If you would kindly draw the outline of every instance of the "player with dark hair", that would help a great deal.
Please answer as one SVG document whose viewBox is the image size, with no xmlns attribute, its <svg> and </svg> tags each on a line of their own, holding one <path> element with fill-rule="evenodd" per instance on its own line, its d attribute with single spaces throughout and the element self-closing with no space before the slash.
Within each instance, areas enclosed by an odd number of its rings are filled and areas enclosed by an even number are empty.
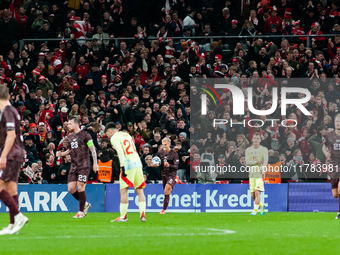
<svg viewBox="0 0 340 255">
<path fill-rule="evenodd" d="M 15 234 L 27 223 L 28 218 L 19 211 L 18 204 L 17 185 L 20 171 L 23 160 L 23 139 L 21 133 L 21 118 L 16 109 L 10 105 L 9 98 L 9 92 L 7 86 L 2 84 L 0 87 L 0 159 L 0 200 L 9 208 L 10 220 L 8 227 L 4 228 L 0 231 L 0 235 Z"/>
<path fill-rule="evenodd" d="M 335 130 L 326 133 L 323 139 L 323 145 L 322 150 L 328 160 L 329 158 L 331 163 L 327 166 L 331 176 L 331 184 L 333 197 L 339 199 L 339 208 L 338 213 L 335 219 L 340 219 L 340 188 L 339 181 L 340 175 L 338 170 L 340 163 L 340 114 L 337 114 L 334 120 L 334 124 Z"/>
<path fill-rule="evenodd" d="M 110 138 L 112 146 L 117 152 L 120 164 L 120 193 L 121 197 L 120 210 L 120 215 L 121 216 L 110 222 L 127 222 L 128 220 L 127 216 L 128 202 L 128 187 L 134 188 L 139 198 L 140 222 L 146 222 L 145 216 L 146 202 L 144 193 L 143 188 L 145 188 L 146 184 L 144 180 L 142 164 L 138 153 L 136 150 L 134 141 L 132 137 L 126 132 L 118 131 L 115 124 L 111 122 L 106 125 L 105 130 L 105 134 Z"/>
<path fill-rule="evenodd" d="M 164 138 L 162 141 L 162 149 L 161 149 L 157 152 L 157 156 L 161 159 L 161 171 L 164 193 L 164 197 L 163 208 L 160 214 L 165 214 L 169 202 L 170 196 L 171 193 L 176 183 L 177 172 L 178 168 L 179 160 L 178 154 L 173 150 L 170 148 L 171 144 L 171 140 L 168 138 Z M 152 165 L 152 167 L 157 167 L 154 165 Z"/>
<path fill-rule="evenodd" d="M 254 201 L 254 209 L 251 215 L 256 215 L 259 207 L 260 207 L 261 211 L 261 215 L 265 215 L 264 206 L 261 202 L 261 191 L 264 191 L 264 181 L 263 176 L 264 174 L 263 167 L 266 167 L 268 163 L 268 149 L 265 147 L 260 145 L 261 141 L 261 134 L 257 132 L 253 134 L 252 141 L 252 146 L 247 148 L 245 152 L 246 165 L 249 167 L 249 187 L 252 197 Z"/>
<path fill-rule="evenodd" d="M 68 144 L 68 150 L 64 152 L 57 152 L 56 157 L 63 157 L 67 155 L 71 155 L 71 168 L 68 177 L 68 190 L 79 202 L 79 212 L 72 218 L 82 218 L 87 215 L 88 211 L 91 207 L 90 203 L 86 202 L 86 197 L 85 188 L 88 178 L 90 171 L 90 161 L 89 152 L 91 151 L 93 162 L 93 168 L 94 172 L 98 171 L 97 153 L 91 136 L 88 132 L 80 129 L 80 120 L 76 117 L 71 117 L 68 123 L 68 130 L 70 133 L 68 136 L 69 143 Z"/>
</svg>

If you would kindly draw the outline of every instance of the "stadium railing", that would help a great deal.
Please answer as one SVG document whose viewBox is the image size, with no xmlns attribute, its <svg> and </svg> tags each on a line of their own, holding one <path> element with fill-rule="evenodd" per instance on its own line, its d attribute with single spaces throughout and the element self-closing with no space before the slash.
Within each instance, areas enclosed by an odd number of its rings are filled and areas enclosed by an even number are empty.
<svg viewBox="0 0 340 255">
<path fill-rule="evenodd" d="M 255 38 L 264 38 L 262 39 L 271 38 L 280 38 L 285 39 L 298 37 L 299 38 L 307 38 L 306 45 L 308 48 L 311 47 L 311 38 L 320 37 L 333 38 L 336 34 L 324 34 L 320 35 L 267 35 L 245 36 L 212 36 L 206 37 L 208 36 L 193 36 L 189 38 L 187 37 L 171 37 L 176 41 L 184 39 L 185 41 L 190 39 L 194 41 L 205 40 L 209 39 L 210 43 L 220 39 L 224 40 L 229 39 L 240 39 L 240 41 Z M 19 41 L 20 50 L 24 50 L 25 44 L 31 42 L 47 42 L 51 41 L 70 40 L 82 41 L 89 40 L 93 40 L 96 38 L 84 38 L 80 39 L 62 38 L 42 38 L 36 39 L 38 38 L 30 39 L 26 38 Z M 130 37 L 116 37 L 112 39 L 108 38 L 102 40 L 115 40 L 115 46 L 118 47 L 119 45 L 119 41 L 126 41 L 133 40 L 136 38 Z M 149 41 L 154 40 L 158 40 L 158 37 L 147 37 Z M 165 40 L 170 37 L 164 37 Z"/>
</svg>

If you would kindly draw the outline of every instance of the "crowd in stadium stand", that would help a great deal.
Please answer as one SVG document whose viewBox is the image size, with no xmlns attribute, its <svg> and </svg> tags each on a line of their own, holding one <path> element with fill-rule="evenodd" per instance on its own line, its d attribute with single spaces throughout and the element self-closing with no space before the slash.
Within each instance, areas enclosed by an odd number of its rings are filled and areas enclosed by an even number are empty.
<svg viewBox="0 0 340 255">
<path fill-rule="evenodd" d="M 101 162 L 112 162 L 113 173 L 111 182 L 118 179 L 118 159 L 103 131 L 106 123 L 113 121 L 122 130 L 129 132 L 134 138 L 144 166 L 144 173 L 149 182 L 157 182 L 160 178 L 160 169 L 151 167 L 151 160 L 161 144 L 161 139 L 166 136 L 170 137 L 180 159 L 178 175 L 183 182 L 215 182 L 220 179 L 238 182 L 248 177 L 239 175 L 236 179 L 220 172 L 208 179 L 195 175 L 195 167 L 200 164 L 241 166 L 245 164 L 244 151 L 249 146 L 254 132 L 261 132 L 262 142 L 269 150 L 270 165 L 279 162 L 291 168 L 285 179 L 306 180 L 306 176 L 300 175 L 294 169 L 307 163 L 314 165 L 328 163 L 322 151 L 322 135 L 334 128 L 333 121 L 338 111 L 340 95 L 340 1 L 274 0 L 253 1 L 219 0 L 70 0 L 66 1 L 48 0 L 0 0 L 0 82 L 7 85 L 11 93 L 11 101 L 22 118 L 22 128 L 25 146 L 25 158 L 19 182 L 42 183 L 66 183 L 70 164 L 70 156 L 56 159 L 56 151 L 68 149 L 67 122 L 71 116 L 79 116 L 82 128 L 91 134 Z M 206 116 L 201 115 L 199 104 L 202 84 L 194 79 L 215 77 L 226 83 L 231 83 L 241 88 L 253 87 L 255 107 L 259 109 L 268 109 L 272 106 L 271 88 L 287 86 L 287 80 L 294 78 L 303 78 L 311 80 L 307 87 L 313 95 L 306 108 L 313 114 L 307 117 L 296 107 L 288 107 L 286 119 L 297 119 L 298 126 L 285 128 L 278 122 L 272 127 L 267 124 L 261 127 L 231 127 L 227 124 L 213 127 L 213 118 L 232 119 L 239 122 L 245 118 L 259 118 L 251 114 L 247 108 L 245 116 L 233 116 L 230 90 L 220 95 L 225 107 L 216 109 L 208 102 L 210 110 Z M 99 177 L 91 170 L 90 180 L 96 182 Z M 327 171 L 321 171 L 319 178 L 326 180 Z M 34 176 L 25 174 L 29 166 Z M 230 36 L 249 36 L 238 39 Z M 285 39 L 274 35 L 286 35 Z M 298 97 L 297 92 L 290 97 Z"/>
</svg>

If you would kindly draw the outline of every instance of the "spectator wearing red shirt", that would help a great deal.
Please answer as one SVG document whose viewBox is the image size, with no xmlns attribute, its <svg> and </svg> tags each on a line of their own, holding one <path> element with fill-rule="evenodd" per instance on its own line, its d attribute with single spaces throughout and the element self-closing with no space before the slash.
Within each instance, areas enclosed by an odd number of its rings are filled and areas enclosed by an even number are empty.
<svg viewBox="0 0 340 255">
<path fill-rule="evenodd" d="M 323 33 L 320 29 L 320 25 L 316 22 L 313 22 L 311 26 L 311 30 L 306 34 L 309 35 L 323 35 Z M 319 41 L 320 43 L 324 43 L 325 41 L 325 37 L 323 36 L 319 37 L 319 36 L 317 37 L 312 37 L 311 41 L 312 39 L 316 39 L 314 40 Z"/>
<path fill-rule="evenodd" d="M 271 5 L 268 9 L 271 11 L 271 15 L 266 21 L 264 25 L 264 33 L 266 34 L 270 32 L 270 29 L 271 25 L 275 24 L 278 28 L 278 32 L 282 32 L 282 21 L 281 17 L 277 16 L 278 8 L 275 6 L 271 7 Z"/>
<path fill-rule="evenodd" d="M 82 85 L 84 82 L 88 73 L 90 72 L 90 67 L 89 63 L 85 63 L 85 59 L 84 56 L 80 56 L 79 59 L 79 63 L 76 68 L 75 72 L 78 76 L 78 82 Z"/>
</svg>

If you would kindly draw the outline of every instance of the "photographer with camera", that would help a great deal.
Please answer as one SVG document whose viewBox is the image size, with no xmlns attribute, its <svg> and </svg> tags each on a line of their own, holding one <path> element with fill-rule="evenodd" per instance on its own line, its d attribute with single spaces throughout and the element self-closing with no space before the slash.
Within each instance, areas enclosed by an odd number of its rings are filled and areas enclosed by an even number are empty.
<svg viewBox="0 0 340 255">
<path fill-rule="evenodd" d="M 42 176 L 42 172 L 39 168 L 37 163 L 33 163 L 31 166 L 32 170 L 34 171 L 34 175 L 29 184 L 48 184 L 48 182 L 44 180 L 43 180 Z"/>
</svg>

